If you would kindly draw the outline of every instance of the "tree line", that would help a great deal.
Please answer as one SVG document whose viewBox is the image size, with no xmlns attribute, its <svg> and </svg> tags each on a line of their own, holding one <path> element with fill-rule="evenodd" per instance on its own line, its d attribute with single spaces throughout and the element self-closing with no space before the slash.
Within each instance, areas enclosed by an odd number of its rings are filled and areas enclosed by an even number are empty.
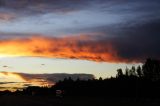
<svg viewBox="0 0 160 106">
<path fill-rule="evenodd" d="M 145 63 L 141 66 L 136 67 L 134 66 L 130 68 L 131 69 L 127 68 L 125 70 L 119 69 L 117 69 L 117 72 L 116 77 L 114 77 L 103 79 L 101 77 L 98 79 L 92 79 L 86 80 L 80 79 L 74 80 L 70 77 L 58 82 L 53 86 L 51 87 L 35 87 L 31 86 L 26 88 L 21 91 L 17 90 L 16 92 L 12 93 L 8 91 L 7 92 L 8 94 L 25 95 L 45 95 L 56 96 L 56 90 L 60 90 L 64 93 L 62 94 L 64 97 L 73 96 L 102 96 L 111 98 L 112 97 L 160 97 L 160 61 L 155 59 L 147 59 Z M 0 92 L 0 94 L 4 94 L 4 92 Z"/>
</svg>

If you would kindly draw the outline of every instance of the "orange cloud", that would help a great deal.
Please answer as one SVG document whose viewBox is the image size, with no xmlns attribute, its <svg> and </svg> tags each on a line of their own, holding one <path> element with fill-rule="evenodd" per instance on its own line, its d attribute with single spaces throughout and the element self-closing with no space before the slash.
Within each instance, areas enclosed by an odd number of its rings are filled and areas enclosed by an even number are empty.
<svg viewBox="0 0 160 106">
<path fill-rule="evenodd" d="M 34 56 L 60 58 L 70 58 L 86 60 L 100 61 L 109 62 L 119 62 L 126 61 L 117 56 L 116 50 L 113 47 L 109 42 L 103 41 L 99 41 L 92 38 L 88 36 L 85 36 L 81 35 L 83 36 L 73 37 L 54 38 L 46 37 L 33 37 L 27 38 L 15 39 L 1 40 L 0 43 L 0 55 L 3 56 Z"/>
<path fill-rule="evenodd" d="M 28 86 L 50 86 L 54 85 L 54 82 L 52 81 L 46 80 L 46 78 L 45 77 L 39 78 L 38 79 L 36 74 L 35 76 L 31 74 L 30 77 L 26 77 L 28 76 L 25 74 L 20 73 L 8 72 L 0 72 L 0 87 L 1 85 L 0 91 L 2 91 L 8 89 L 8 90 L 15 91 L 16 89 L 20 89 Z"/>
<path fill-rule="evenodd" d="M 15 73 L 9 72 L 0 72 L 0 77 L 2 82 L 16 82 L 14 81 L 18 82 L 22 82 L 27 81 L 20 75 Z"/>
<path fill-rule="evenodd" d="M 11 72 L 0 72 L 0 91 L 8 90 L 15 91 L 15 90 L 24 88 L 30 86 L 49 86 L 47 87 L 53 86 L 56 82 L 60 80 L 64 80 L 64 78 L 66 78 L 70 77 L 74 80 L 76 80 L 78 78 L 85 80 L 92 79 L 95 77 L 91 74 L 69 74 L 59 73 L 55 74 L 57 73 L 49 74 L 32 74 Z"/>
</svg>

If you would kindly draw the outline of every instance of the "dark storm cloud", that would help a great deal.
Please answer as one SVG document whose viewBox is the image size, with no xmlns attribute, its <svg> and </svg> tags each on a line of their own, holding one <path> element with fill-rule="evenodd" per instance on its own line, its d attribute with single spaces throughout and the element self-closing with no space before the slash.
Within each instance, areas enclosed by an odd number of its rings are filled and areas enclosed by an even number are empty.
<svg viewBox="0 0 160 106">
<path fill-rule="evenodd" d="M 160 59 L 160 51 L 159 47 L 160 43 L 160 17 L 159 19 L 147 20 L 149 21 L 133 23 L 132 21 L 128 22 L 124 24 L 119 24 L 119 26 L 113 26 L 111 27 L 107 26 L 99 27 L 95 28 L 95 32 L 99 31 L 104 33 L 100 36 L 100 35 L 95 36 L 99 43 L 102 47 L 106 45 L 100 42 L 108 42 L 111 44 L 115 51 L 118 57 L 125 60 L 125 62 L 142 62 L 147 58 L 155 58 Z M 89 30 L 91 30 L 90 28 Z"/>
<path fill-rule="evenodd" d="M 112 39 L 113 44 L 118 52 L 119 56 L 123 58 L 127 58 L 130 60 L 143 60 L 150 57 L 152 58 L 156 58 L 160 59 L 160 51 L 159 47 L 160 43 L 160 19 L 156 20 L 153 20 L 149 22 L 138 24 L 137 24 L 133 26 L 128 27 L 126 26 L 122 27 L 121 31 L 118 31 L 116 34 L 120 36 L 115 38 L 116 39 Z"/>
</svg>

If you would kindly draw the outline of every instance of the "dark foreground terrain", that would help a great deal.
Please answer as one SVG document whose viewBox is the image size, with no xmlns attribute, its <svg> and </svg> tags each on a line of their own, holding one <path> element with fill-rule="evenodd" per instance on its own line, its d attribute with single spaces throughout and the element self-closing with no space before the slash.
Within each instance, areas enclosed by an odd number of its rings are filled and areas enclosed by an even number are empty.
<svg viewBox="0 0 160 106">
<path fill-rule="evenodd" d="M 90 97 L 76 97 L 58 98 L 50 96 L 46 97 L 47 96 L 24 96 L 4 95 L 0 97 L 0 106 L 138 106 L 136 105 L 145 106 L 149 106 L 160 105 L 160 97 L 159 99 L 143 98 L 135 99 L 137 98 L 118 98 L 110 99 L 112 98 Z"/>
<path fill-rule="evenodd" d="M 126 70 L 122 72 L 122 69 L 118 69 L 116 77 L 113 77 L 105 79 L 100 78 L 98 79 L 90 79 L 86 80 L 80 79 L 74 80 L 70 77 L 66 78 L 62 81 L 57 82 L 54 86 L 50 87 L 42 87 L 30 86 L 21 90 L 16 90 L 18 91 L 12 92 L 8 91 L 8 90 L 0 92 L 0 106 L 156 106 L 160 106 L 160 60 L 156 60 L 148 59 L 140 68 L 140 66 L 136 68 L 132 67 L 131 69 L 126 68 Z"/>
</svg>

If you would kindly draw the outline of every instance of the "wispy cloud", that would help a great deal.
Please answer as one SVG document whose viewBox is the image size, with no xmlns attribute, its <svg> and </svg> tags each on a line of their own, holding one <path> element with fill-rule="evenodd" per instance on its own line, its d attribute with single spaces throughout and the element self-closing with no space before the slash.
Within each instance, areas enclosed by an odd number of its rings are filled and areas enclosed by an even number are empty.
<svg viewBox="0 0 160 106">
<path fill-rule="evenodd" d="M 57 81 L 62 80 L 65 78 L 69 78 L 70 77 L 74 80 L 76 80 L 78 78 L 85 80 L 89 79 L 93 79 L 95 77 L 91 74 L 66 74 L 62 73 L 56 74 L 57 73 L 53 74 L 31 74 L 23 73 L 7 72 L 0 72 L 0 90 L 7 90 L 5 89 L 14 90 L 19 89 L 30 86 L 49 86 L 54 85 Z"/>
</svg>

